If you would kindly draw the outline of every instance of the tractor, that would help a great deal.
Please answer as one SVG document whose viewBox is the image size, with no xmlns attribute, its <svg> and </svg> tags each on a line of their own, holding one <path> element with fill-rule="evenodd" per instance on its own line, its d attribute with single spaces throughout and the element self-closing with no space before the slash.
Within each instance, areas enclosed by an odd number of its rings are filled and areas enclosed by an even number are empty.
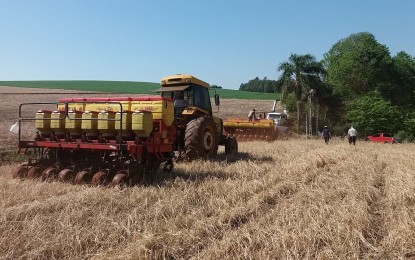
<svg viewBox="0 0 415 260">
<path fill-rule="evenodd" d="M 55 179 L 77 183 L 108 184 L 133 184 L 151 181 L 156 171 L 161 167 L 167 172 L 171 171 L 175 160 L 213 159 L 217 154 L 218 145 L 224 145 L 227 161 L 233 160 L 238 149 L 237 139 L 223 135 L 223 121 L 212 115 L 208 84 L 190 75 L 176 75 L 163 78 L 160 89 L 156 90 L 161 95 L 155 96 L 93 98 L 63 98 L 53 103 L 24 103 L 19 106 L 19 121 L 18 126 L 19 152 L 28 155 L 28 162 L 20 166 L 13 174 L 13 178 L 40 178 L 45 181 Z M 33 139 L 23 139 L 21 128 L 26 122 L 33 122 L 37 131 Z M 34 116 L 28 116 L 22 112 L 41 106 Z M 215 93 L 215 103 L 219 106 L 219 97 Z M 43 108 L 46 107 L 55 107 L 52 111 Z"/>
<path fill-rule="evenodd" d="M 225 152 L 228 161 L 233 159 L 238 150 L 237 140 L 233 137 L 224 135 L 223 120 L 213 115 L 212 107 L 209 92 L 210 85 L 207 83 L 191 75 L 177 74 L 178 75 L 168 76 L 161 79 L 161 87 L 155 91 L 161 93 L 161 97 L 173 99 L 174 105 L 174 124 L 176 128 L 176 140 L 174 144 L 177 159 L 193 160 L 199 158 L 208 159 L 212 159 L 216 157 L 219 145 L 225 145 Z M 215 105 L 219 107 L 220 103 L 219 96 L 215 93 L 214 97 Z"/>
</svg>

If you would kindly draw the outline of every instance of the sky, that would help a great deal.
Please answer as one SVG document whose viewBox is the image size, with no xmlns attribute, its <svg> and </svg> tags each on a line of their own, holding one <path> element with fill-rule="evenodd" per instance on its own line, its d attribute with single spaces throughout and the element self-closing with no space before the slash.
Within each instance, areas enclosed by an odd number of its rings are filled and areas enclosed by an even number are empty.
<svg viewBox="0 0 415 260">
<path fill-rule="evenodd" d="M 312 54 L 318 61 L 338 41 L 358 32 L 368 32 L 373 34 L 378 42 L 387 46 L 392 56 L 401 50 L 415 57 L 415 0 L 350 0 L 346 1 L 324 0 L 135 0 L 0 0 L 0 80 L 106 80 L 160 82 L 161 77 L 180 73 L 193 75 L 209 83 L 229 89 L 239 89 L 240 84 L 255 78 L 278 79 L 278 65 L 287 60 L 291 54 Z"/>
</svg>

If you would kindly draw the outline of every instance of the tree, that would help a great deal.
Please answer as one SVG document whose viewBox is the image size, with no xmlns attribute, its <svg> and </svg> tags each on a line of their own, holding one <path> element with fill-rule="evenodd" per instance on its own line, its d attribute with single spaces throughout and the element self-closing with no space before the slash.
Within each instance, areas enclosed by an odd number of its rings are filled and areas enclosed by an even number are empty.
<svg viewBox="0 0 415 260">
<path fill-rule="evenodd" d="M 393 64 L 393 82 L 391 82 L 391 87 L 383 90 L 383 96 L 388 98 L 395 104 L 403 107 L 408 106 L 411 110 L 415 104 L 415 58 L 406 53 L 402 51 L 392 58 Z"/>
<path fill-rule="evenodd" d="M 242 83 L 240 86 L 239 90 L 257 92 L 261 92 L 272 93 L 279 92 L 280 88 L 279 89 L 277 81 L 273 80 L 268 80 L 266 76 L 265 78 L 261 80 L 257 77 L 256 78 L 251 80 L 250 79 L 248 83 Z"/>
<path fill-rule="evenodd" d="M 303 55 L 291 54 L 288 60 L 279 64 L 277 71 L 282 71 L 279 81 L 283 87 L 283 92 L 289 89 L 293 89 L 295 96 L 296 102 L 297 124 L 297 132 L 300 132 L 301 112 L 301 102 L 303 98 L 303 93 L 305 93 L 309 90 L 313 88 L 319 88 L 318 85 L 322 84 L 322 76 L 324 73 L 324 69 L 321 63 L 316 61 L 315 57 L 309 54 Z"/>
<path fill-rule="evenodd" d="M 411 112 L 407 114 L 406 113 L 403 123 L 403 131 L 405 131 L 407 139 L 409 139 L 409 141 L 414 141 L 415 137 L 415 112 Z"/>
<path fill-rule="evenodd" d="M 401 126 L 401 114 L 395 106 L 392 106 L 390 101 L 385 101 L 377 90 L 364 95 L 363 95 L 351 102 L 346 116 L 349 122 L 355 126 L 362 132 L 371 133 L 381 131 L 392 133 L 396 133 Z"/>
<path fill-rule="evenodd" d="M 347 100 L 351 100 L 356 97 L 379 88 L 381 85 L 386 86 L 386 83 L 390 82 L 389 76 L 392 68 L 392 62 L 388 48 L 384 45 L 378 43 L 372 34 L 365 32 L 361 32 L 349 36 L 333 45 L 329 52 L 325 54 L 323 62 L 327 72 L 325 80 L 326 83 L 333 86 L 335 93 L 337 93 Z"/>
</svg>

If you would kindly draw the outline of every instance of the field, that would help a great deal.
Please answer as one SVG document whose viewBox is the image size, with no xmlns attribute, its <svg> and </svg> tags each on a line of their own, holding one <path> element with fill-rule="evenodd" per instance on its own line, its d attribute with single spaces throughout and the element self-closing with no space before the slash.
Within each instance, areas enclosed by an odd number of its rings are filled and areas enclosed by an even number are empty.
<svg viewBox="0 0 415 260">
<path fill-rule="evenodd" d="M 166 176 L 159 173 L 154 184 L 129 188 L 79 186 L 57 182 L 45 183 L 34 180 L 15 180 L 10 177 L 17 164 L 3 158 L 0 170 L 0 259 L 415 259 L 415 144 L 386 145 L 358 141 L 355 147 L 342 140 L 333 138 L 328 146 L 320 139 L 292 138 L 280 141 L 240 143 L 240 153 L 235 163 L 225 163 L 222 149 L 216 161 L 197 161 L 189 163 L 176 163 L 173 174 Z M 32 101 L 52 101 L 63 95 L 1 95 L 0 115 L 3 120 L 0 130 L 3 151 L 8 151 L 15 143 L 16 137 L 6 132 L 17 116 L 17 103 Z M 253 107 L 267 111 L 272 103 L 259 100 L 239 100 L 223 99 L 219 117 L 244 115 Z M 13 89 L 13 91 L 38 92 L 34 89 Z M 0 93 L 5 93 L 5 88 L 0 88 Z"/>
<path fill-rule="evenodd" d="M 160 87 L 160 83 L 142 82 L 120 81 L 0 81 L 0 86 L 7 86 L 31 88 L 59 89 L 72 90 L 88 91 L 111 92 L 125 93 L 142 94 L 154 94 L 154 91 Z M 213 96 L 215 92 L 223 98 L 259 100 L 274 100 L 279 98 L 281 94 L 242 91 L 226 89 L 212 89 L 210 94 Z"/>
</svg>

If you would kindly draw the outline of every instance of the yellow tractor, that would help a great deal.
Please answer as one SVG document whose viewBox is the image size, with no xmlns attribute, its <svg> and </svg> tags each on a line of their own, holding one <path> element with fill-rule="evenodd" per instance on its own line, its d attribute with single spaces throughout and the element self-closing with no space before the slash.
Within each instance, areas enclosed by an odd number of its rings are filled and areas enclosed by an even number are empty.
<svg viewBox="0 0 415 260">
<path fill-rule="evenodd" d="M 174 124 L 176 128 L 176 140 L 174 144 L 174 150 L 178 159 L 192 160 L 200 158 L 205 159 L 211 159 L 216 157 L 219 145 L 224 145 L 227 159 L 232 161 L 238 150 L 238 146 L 236 138 L 224 135 L 223 120 L 217 117 L 213 116 L 209 92 L 210 85 L 207 83 L 191 75 L 177 74 L 176 75 L 168 76 L 161 79 L 161 87 L 155 91 L 161 93 L 162 98 L 169 98 L 173 100 L 174 108 Z M 215 93 L 214 98 L 216 107 L 220 105 L 219 96 Z"/>
<path fill-rule="evenodd" d="M 80 184 L 84 183 L 101 184 L 111 183 L 115 185 L 122 184 L 134 184 L 150 180 L 161 166 L 165 172 L 171 172 L 174 158 L 189 160 L 215 158 L 219 145 L 225 145 L 226 160 L 234 160 L 238 148 L 237 139 L 223 135 L 223 120 L 212 115 L 208 84 L 190 75 L 174 75 L 162 79 L 160 90 L 161 96 L 115 97 L 91 98 L 63 98 L 53 103 L 24 103 L 19 106 L 19 122 L 18 127 L 19 151 L 28 155 L 28 162 L 17 168 L 12 177 L 17 178 L 41 178 L 45 180 L 59 179 Z M 32 121 L 36 129 L 36 137 L 27 139 L 22 133 L 21 126 Z M 33 115 L 24 115 L 38 106 L 42 108 Z M 219 106 L 219 96 L 215 95 L 215 103 Z M 46 110 L 45 107 L 53 106 L 53 110 Z"/>
</svg>

